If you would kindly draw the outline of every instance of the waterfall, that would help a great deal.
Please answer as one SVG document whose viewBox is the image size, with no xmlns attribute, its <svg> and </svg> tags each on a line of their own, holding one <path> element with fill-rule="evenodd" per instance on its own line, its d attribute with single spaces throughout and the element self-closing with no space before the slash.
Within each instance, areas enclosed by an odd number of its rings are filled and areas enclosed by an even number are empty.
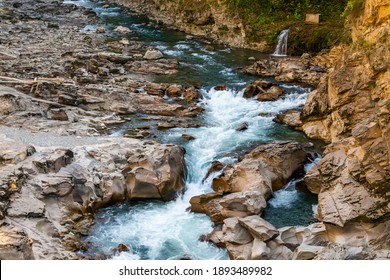
<svg viewBox="0 0 390 280">
<path fill-rule="evenodd" d="M 277 39 L 278 41 L 276 48 L 273 54 L 273 56 L 287 56 L 287 50 L 288 36 L 290 29 L 286 29 L 280 32 L 282 33 L 279 34 Z"/>
</svg>

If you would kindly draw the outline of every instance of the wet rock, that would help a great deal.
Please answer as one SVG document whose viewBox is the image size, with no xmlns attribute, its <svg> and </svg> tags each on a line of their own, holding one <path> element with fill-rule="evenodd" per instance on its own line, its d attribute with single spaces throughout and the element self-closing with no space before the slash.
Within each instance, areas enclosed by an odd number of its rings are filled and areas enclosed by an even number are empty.
<svg viewBox="0 0 390 280">
<path fill-rule="evenodd" d="M 117 26 L 113 31 L 118 33 L 125 34 L 132 33 L 132 32 L 129 28 L 122 26 Z"/>
<path fill-rule="evenodd" d="M 221 221 L 225 218 L 223 217 L 222 217 L 220 213 L 221 207 L 218 202 L 218 201 L 222 196 L 221 194 L 217 193 L 208 193 L 201 195 L 192 197 L 190 200 L 191 207 L 191 211 L 195 212 L 196 213 L 207 213 L 216 221 Z"/>
<path fill-rule="evenodd" d="M 273 101 L 277 100 L 280 96 L 284 95 L 285 91 L 279 87 L 277 86 L 273 86 L 265 92 L 259 92 L 259 93 L 256 98 L 257 98 L 258 101 Z"/>
<path fill-rule="evenodd" d="M 173 123 L 160 123 L 157 125 L 157 129 L 161 130 L 172 129 L 170 128 L 175 128 L 177 125 Z"/>
<path fill-rule="evenodd" d="M 245 122 L 241 124 L 234 130 L 239 131 L 243 131 L 248 129 L 248 124 L 249 123 Z"/>
<path fill-rule="evenodd" d="M 225 85 L 217 85 L 219 86 L 215 86 L 214 89 L 214 90 L 219 91 L 226 91 L 227 90 L 227 86 Z"/>
<path fill-rule="evenodd" d="M 297 130 L 302 131 L 303 128 L 302 127 L 303 124 L 300 118 L 301 114 L 301 112 L 299 111 L 293 110 L 289 110 L 281 114 L 278 114 L 274 119 L 274 121 L 278 123 L 282 123 L 287 125 Z"/>
<path fill-rule="evenodd" d="M 177 97 L 181 97 L 183 89 L 184 88 L 180 85 L 175 84 L 168 86 L 168 88 L 166 89 L 166 93 L 168 97 L 172 98 Z"/>
<path fill-rule="evenodd" d="M 261 92 L 262 92 L 262 89 L 265 92 L 260 86 L 251 84 L 246 86 L 243 96 L 245 98 L 252 98 L 254 97 Z"/>
<path fill-rule="evenodd" d="M 208 241 L 212 242 L 214 244 L 219 247 L 226 247 L 226 245 L 223 240 L 223 234 L 222 229 L 223 225 L 219 224 L 217 225 L 215 225 L 212 232 L 206 237 L 208 237 Z"/>
<path fill-rule="evenodd" d="M 97 27 L 96 29 L 96 33 L 105 33 L 106 31 L 107 30 L 103 27 Z"/>
<path fill-rule="evenodd" d="M 182 255 L 184 256 L 180 257 L 180 260 L 192 260 L 191 256 L 187 255 Z"/>
<path fill-rule="evenodd" d="M 183 96 L 184 100 L 188 103 L 195 103 L 199 101 L 199 98 L 200 100 L 202 96 L 198 89 L 197 89 L 194 87 L 190 87 L 184 90 Z"/>
<path fill-rule="evenodd" d="M 147 50 L 143 57 L 145 59 L 150 60 L 154 60 L 163 58 L 164 56 L 162 52 L 158 50 Z"/>
<path fill-rule="evenodd" d="M 165 201 L 174 199 L 179 192 L 183 190 L 184 184 L 185 169 L 184 160 L 184 150 L 176 146 L 168 146 L 164 149 L 156 149 L 151 148 L 147 149 L 154 162 L 151 168 L 143 165 L 139 166 L 136 162 L 131 164 L 122 172 L 125 175 L 128 198 L 133 200 L 142 199 L 160 199 Z"/>
<path fill-rule="evenodd" d="M 121 243 L 122 244 L 120 244 L 115 248 L 115 252 L 119 253 L 124 252 L 129 252 L 130 250 L 126 245 Z"/>
<path fill-rule="evenodd" d="M 182 138 L 186 140 L 186 141 L 190 141 L 195 139 L 196 138 L 192 136 L 187 134 L 182 134 Z"/>
<path fill-rule="evenodd" d="M 220 171 L 224 168 L 224 164 L 218 161 L 213 161 L 211 164 L 211 166 L 208 171 L 204 178 L 203 178 L 202 182 L 205 182 L 209 176 L 213 173 Z"/>
</svg>

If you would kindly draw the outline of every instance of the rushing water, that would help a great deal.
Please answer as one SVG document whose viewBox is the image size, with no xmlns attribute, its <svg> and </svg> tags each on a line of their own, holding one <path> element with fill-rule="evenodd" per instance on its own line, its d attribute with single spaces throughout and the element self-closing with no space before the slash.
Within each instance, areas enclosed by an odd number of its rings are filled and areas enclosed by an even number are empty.
<svg viewBox="0 0 390 280">
<path fill-rule="evenodd" d="M 194 39 L 189 39 L 182 33 L 149 25 L 146 19 L 129 15 L 118 7 L 102 8 L 102 2 L 76 1 L 67 1 L 81 4 L 94 10 L 109 30 L 118 25 L 126 26 L 135 31 L 128 38 L 142 41 L 162 50 L 166 57 L 179 59 L 181 68 L 176 76 L 168 76 L 169 82 L 201 86 L 203 98 L 201 102 L 205 110 L 201 118 L 202 128 L 174 128 L 159 136 L 159 141 L 170 143 L 182 143 L 186 150 L 186 162 L 188 170 L 185 193 L 174 201 L 166 203 L 158 202 L 144 202 L 117 205 L 100 211 L 96 217 L 96 224 L 91 235 L 87 238 L 92 244 L 91 251 L 108 254 L 120 243 L 126 244 L 132 250 L 113 256 L 120 259 L 177 259 L 185 256 L 195 259 L 227 259 L 226 252 L 206 242 L 199 241 L 199 236 L 212 232 L 212 224 L 207 216 L 187 211 L 191 197 L 211 191 L 211 178 L 201 183 L 212 161 L 217 160 L 226 163 L 236 162 L 239 151 L 248 150 L 257 144 L 278 140 L 293 139 L 305 141 L 302 135 L 272 121 L 273 117 L 281 111 L 298 107 L 304 105 L 309 89 L 285 84 L 279 84 L 288 94 L 274 102 L 259 102 L 253 99 L 242 98 L 244 84 L 253 81 L 253 78 L 236 72 L 234 68 L 248 64 L 248 57 L 260 58 L 264 55 L 252 51 L 232 49 L 215 45 L 212 50 L 207 50 L 204 42 Z M 271 200 L 265 214 L 267 219 L 277 226 L 309 224 L 312 220 L 312 210 L 315 200 L 308 195 L 298 193 L 291 182 Z M 195 139 L 183 144 L 181 138 L 182 133 L 191 134 Z M 228 86 L 228 90 L 216 91 L 212 86 L 223 84 Z M 248 125 L 248 129 L 240 132 L 236 131 L 237 127 L 245 121 Z M 158 80 L 163 81 L 168 78 L 161 76 Z M 85 29 L 94 29 L 92 25 Z"/>
</svg>

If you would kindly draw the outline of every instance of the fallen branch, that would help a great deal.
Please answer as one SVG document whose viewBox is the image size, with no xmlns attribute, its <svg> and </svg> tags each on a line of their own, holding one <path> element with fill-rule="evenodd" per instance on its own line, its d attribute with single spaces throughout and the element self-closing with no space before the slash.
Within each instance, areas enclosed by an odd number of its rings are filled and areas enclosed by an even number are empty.
<svg viewBox="0 0 390 280">
<path fill-rule="evenodd" d="M 24 80 L 10 77 L 0 76 L 0 84 L 22 84 L 31 85 L 30 93 L 32 93 L 35 87 L 35 93 L 37 93 L 41 85 L 45 83 L 59 85 L 64 84 L 65 80 L 66 79 L 60 78 L 35 78 L 34 80 L 28 79 Z"/>
</svg>

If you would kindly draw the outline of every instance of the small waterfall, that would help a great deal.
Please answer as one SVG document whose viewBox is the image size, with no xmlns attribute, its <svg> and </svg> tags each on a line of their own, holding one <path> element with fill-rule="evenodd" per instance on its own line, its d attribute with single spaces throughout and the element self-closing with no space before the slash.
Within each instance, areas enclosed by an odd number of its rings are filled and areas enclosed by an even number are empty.
<svg viewBox="0 0 390 280">
<path fill-rule="evenodd" d="M 287 50 L 288 36 L 290 29 L 286 29 L 280 32 L 282 33 L 279 34 L 277 39 L 278 41 L 276 48 L 273 54 L 273 56 L 278 56 L 280 57 L 287 56 Z"/>
</svg>

